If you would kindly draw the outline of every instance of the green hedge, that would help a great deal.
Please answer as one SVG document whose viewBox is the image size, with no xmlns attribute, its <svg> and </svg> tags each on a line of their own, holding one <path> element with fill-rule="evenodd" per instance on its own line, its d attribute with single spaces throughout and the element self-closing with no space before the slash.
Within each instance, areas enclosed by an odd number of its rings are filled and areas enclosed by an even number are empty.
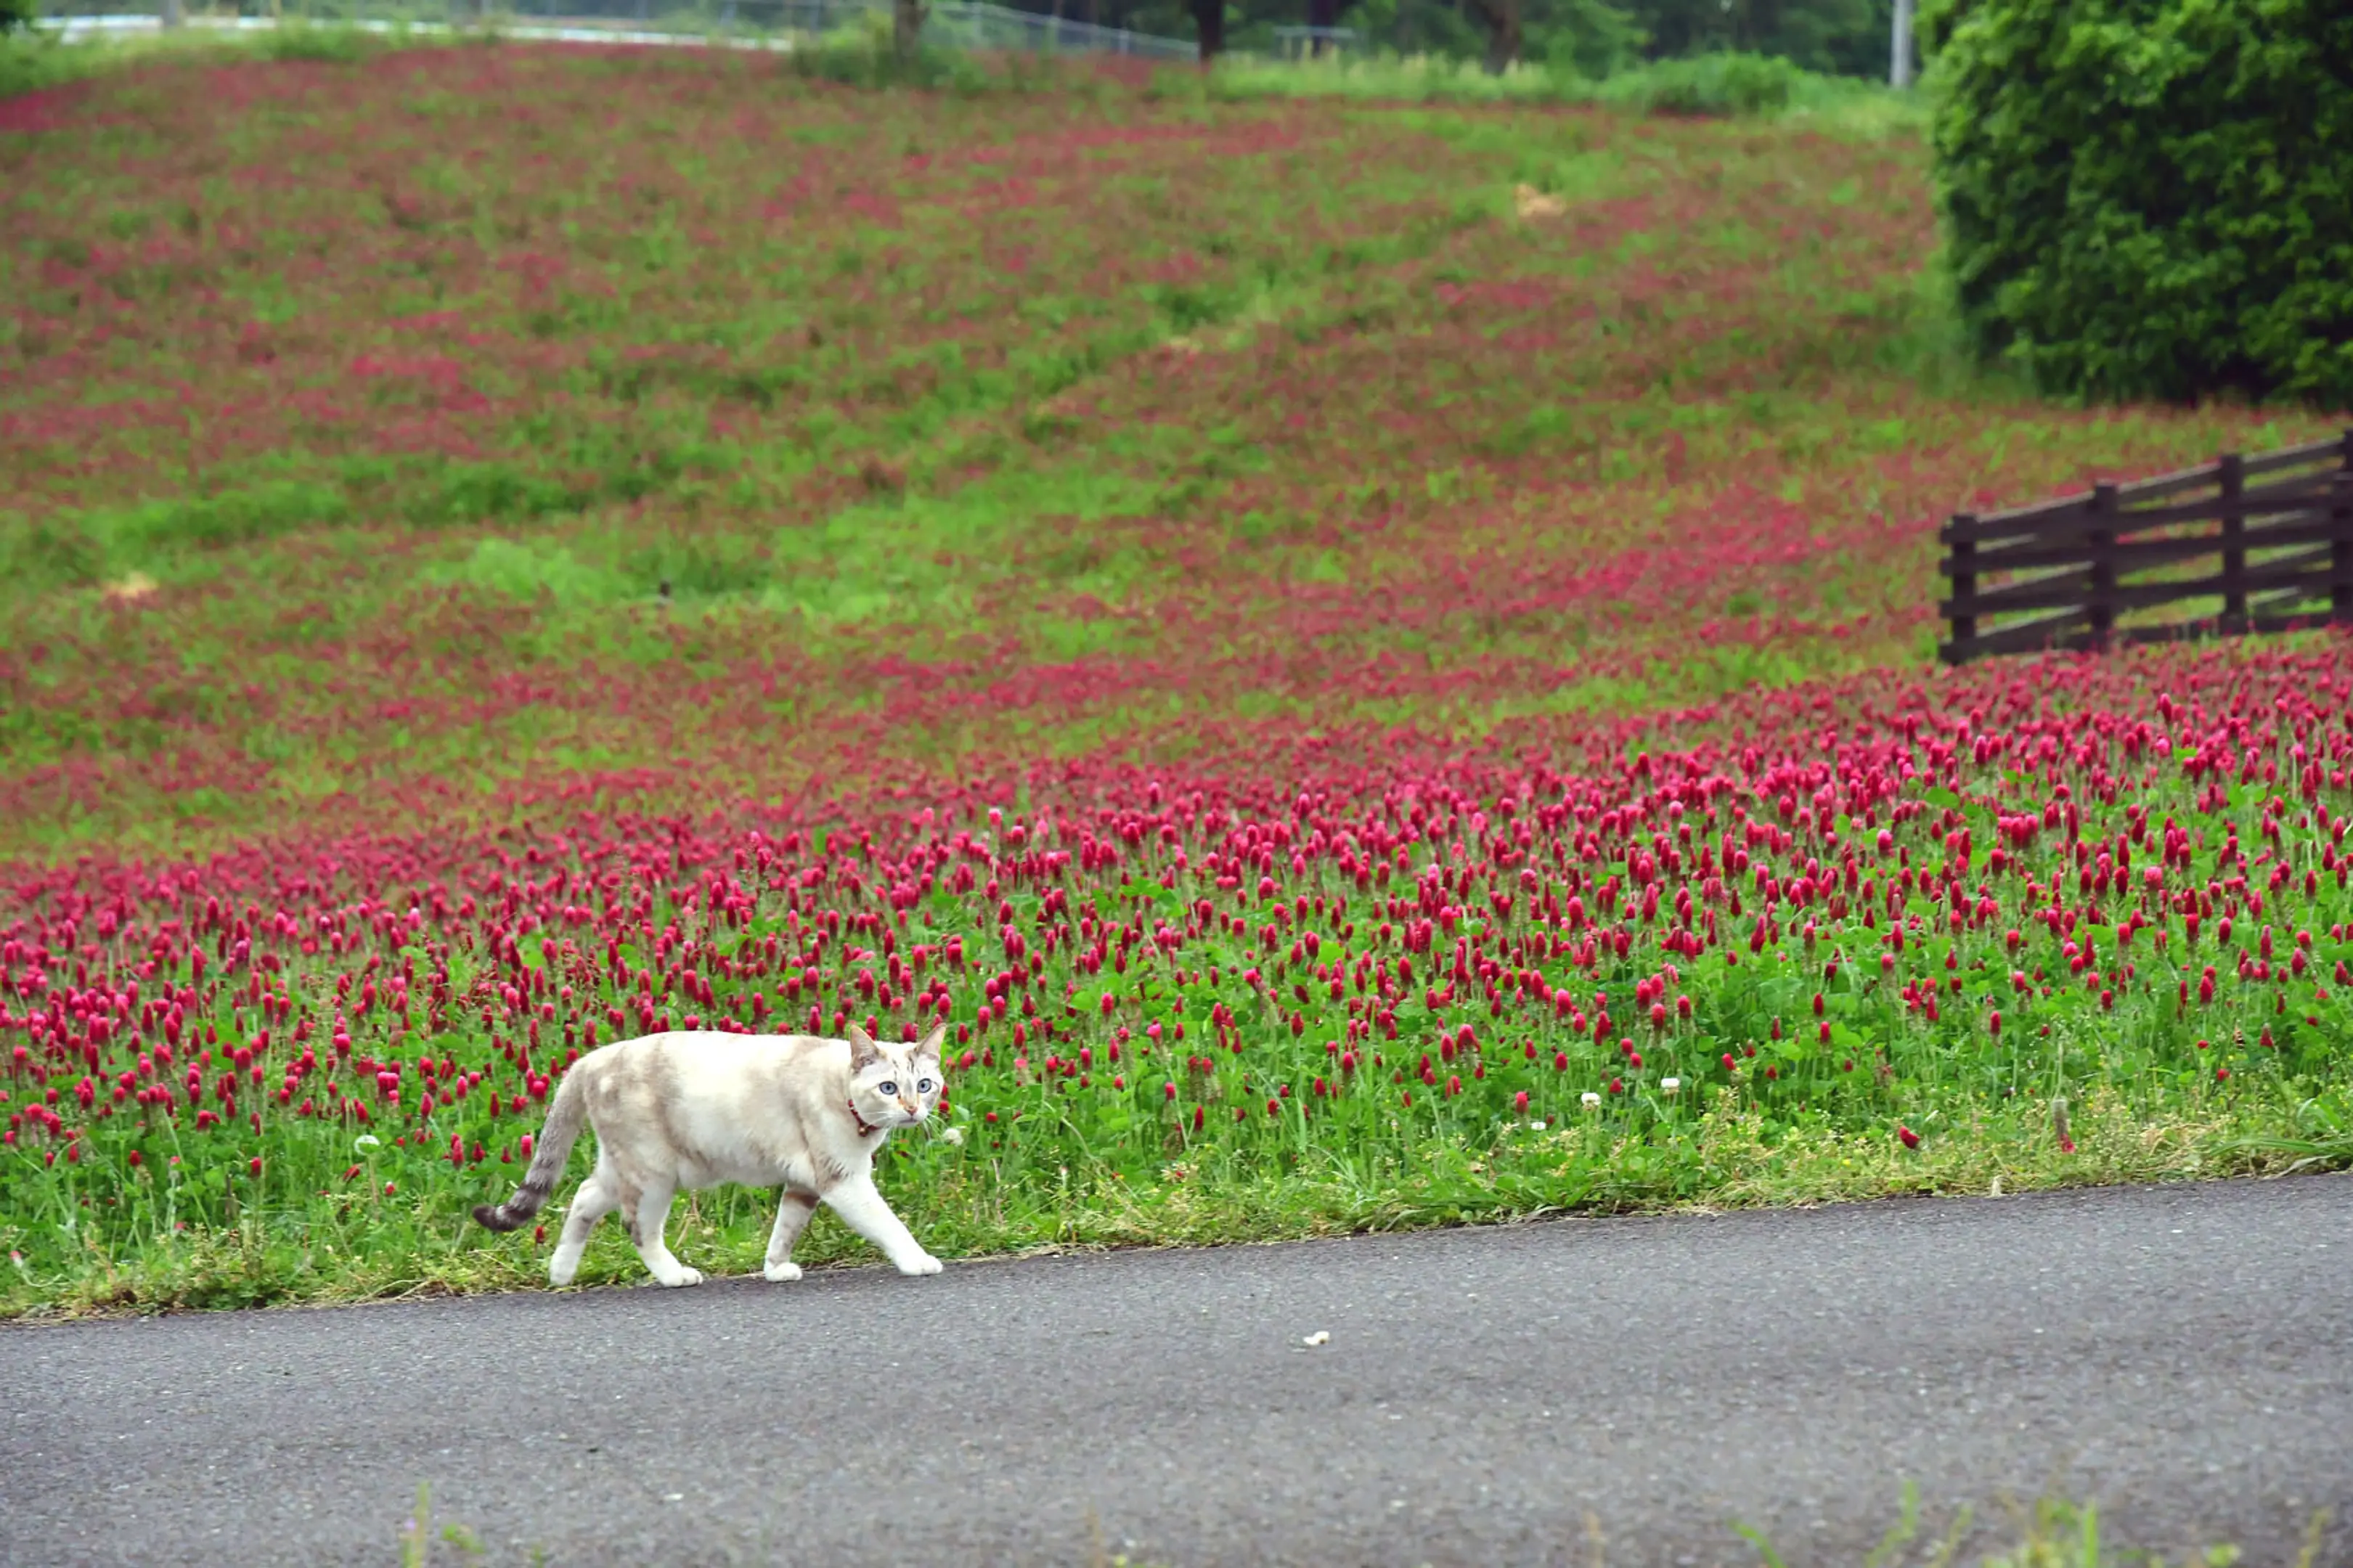
<svg viewBox="0 0 2353 1568">
<path fill-rule="evenodd" d="M 1978 353 L 2015 363 L 2048 392 L 2089 398 L 2291 395 L 2339 408 L 2353 407 L 2353 8 L 2340 0 L 1947 0 L 1923 17 L 1937 105 L 1932 138 L 1961 317 Z"/>
<path fill-rule="evenodd" d="M 1720 116 L 1771 113 L 1788 107 L 1794 89 L 1806 74 L 1785 59 L 1740 53 L 1718 53 L 1658 61 L 1615 74 L 1603 82 L 1599 94 L 1604 101 L 1651 113 L 1694 116 Z"/>
</svg>

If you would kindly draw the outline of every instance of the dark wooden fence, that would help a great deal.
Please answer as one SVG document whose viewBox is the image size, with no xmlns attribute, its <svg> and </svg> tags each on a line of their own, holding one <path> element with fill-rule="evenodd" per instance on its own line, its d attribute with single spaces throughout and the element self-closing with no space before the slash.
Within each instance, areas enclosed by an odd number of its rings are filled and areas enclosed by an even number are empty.
<svg viewBox="0 0 2353 1568">
<path fill-rule="evenodd" d="M 1938 651 L 1948 665 L 1991 655 L 2282 630 L 2329 622 L 2353 623 L 2353 429 L 2338 437 L 2253 457 L 2232 454 L 2198 468 L 1999 513 L 1957 513 L 1940 533 L 1951 596 L 1939 605 L 1951 633 Z"/>
</svg>

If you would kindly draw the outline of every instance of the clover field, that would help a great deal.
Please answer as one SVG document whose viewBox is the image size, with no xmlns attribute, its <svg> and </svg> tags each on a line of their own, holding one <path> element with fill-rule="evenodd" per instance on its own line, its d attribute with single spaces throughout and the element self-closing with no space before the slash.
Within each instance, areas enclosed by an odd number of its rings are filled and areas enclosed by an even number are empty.
<svg viewBox="0 0 2353 1568">
<path fill-rule="evenodd" d="M 1187 78 L 1077 73 L 937 95 L 836 87 L 764 58 L 501 44 L 309 60 L 167 57 L 0 105 L 0 1215 L 6 1310 L 248 1302 L 529 1282 L 545 1247 L 464 1219 L 514 1182 L 554 1079 L 594 1044 L 662 1027 L 908 1031 L 949 1020 L 953 1081 L 944 1135 L 899 1139 L 882 1184 L 935 1252 L 1224 1238 L 1683 1203 L 1725 1204 L 2293 1168 L 2351 1158 L 2353 661 L 2334 637 L 1935 669 L 1935 529 L 1945 514 L 2314 437 L 2343 422 L 2280 409 L 2054 409 L 1957 360 L 1931 277 L 1936 228 L 1917 138 L 1816 122 L 1643 120 L 1588 109 L 1221 99 Z M 767 1194 L 717 1192 L 680 1206 L 672 1244 L 704 1269 L 756 1268 Z M 609 1226 L 583 1279 L 638 1276 Z M 807 1256 L 863 1250 L 822 1215 Z"/>
</svg>

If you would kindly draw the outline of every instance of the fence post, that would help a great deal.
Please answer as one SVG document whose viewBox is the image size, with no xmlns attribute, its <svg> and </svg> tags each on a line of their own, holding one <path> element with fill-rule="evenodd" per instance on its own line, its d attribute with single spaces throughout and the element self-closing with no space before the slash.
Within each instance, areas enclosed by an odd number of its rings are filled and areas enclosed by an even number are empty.
<svg viewBox="0 0 2353 1568">
<path fill-rule="evenodd" d="M 184 13 L 182 0 L 161 0 L 159 25 L 164 28 L 176 28 L 182 25 Z"/>
<path fill-rule="evenodd" d="M 2095 521 L 2108 525 L 2094 528 L 2089 536 L 2092 584 L 2087 612 L 2094 647 L 2104 651 L 2107 648 L 2115 619 L 2114 592 L 2116 587 L 2114 518 L 2117 510 L 2117 488 L 2112 481 L 2095 483 L 2091 507 Z"/>
<path fill-rule="evenodd" d="M 1967 655 L 1960 645 L 1976 637 L 1977 627 L 1976 616 L 1959 609 L 1960 603 L 1974 595 L 1977 580 L 1974 571 L 1975 540 L 1960 536 L 1953 542 L 1946 567 L 1956 608 L 1950 618 L 1950 637 L 1946 662 L 1957 664 L 1966 661 Z M 1974 527 L 1978 520 L 1974 512 L 1955 513 L 1951 521 L 1957 534 Z"/>
<path fill-rule="evenodd" d="M 2225 453 L 2218 460 L 2218 474 L 2221 498 L 2226 509 L 2222 522 L 2222 573 L 2224 592 L 2223 624 L 2224 630 L 2242 630 L 2247 610 L 2245 585 L 2244 514 L 2234 508 L 2243 490 L 2243 462 L 2240 453 Z"/>
<path fill-rule="evenodd" d="M 2347 429 L 2341 439 L 2340 468 L 2332 485 L 2330 521 L 2330 595 L 2331 620 L 2339 622 L 2353 620 L 2353 429 Z"/>
</svg>

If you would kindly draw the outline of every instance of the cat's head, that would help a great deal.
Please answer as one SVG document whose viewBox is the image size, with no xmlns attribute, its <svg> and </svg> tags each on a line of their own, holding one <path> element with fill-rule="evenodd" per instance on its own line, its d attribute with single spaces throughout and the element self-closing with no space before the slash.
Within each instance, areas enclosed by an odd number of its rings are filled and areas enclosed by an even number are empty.
<svg viewBox="0 0 2353 1568">
<path fill-rule="evenodd" d="M 878 1042 L 854 1024 L 846 1030 L 851 1051 L 850 1102 L 861 1120 L 874 1128 L 888 1129 L 918 1125 L 934 1111 L 945 1087 L 941 1052 L 946 1027 L 944 1020 L 920 1041 L 910 1043 Z"/>
</svg>

